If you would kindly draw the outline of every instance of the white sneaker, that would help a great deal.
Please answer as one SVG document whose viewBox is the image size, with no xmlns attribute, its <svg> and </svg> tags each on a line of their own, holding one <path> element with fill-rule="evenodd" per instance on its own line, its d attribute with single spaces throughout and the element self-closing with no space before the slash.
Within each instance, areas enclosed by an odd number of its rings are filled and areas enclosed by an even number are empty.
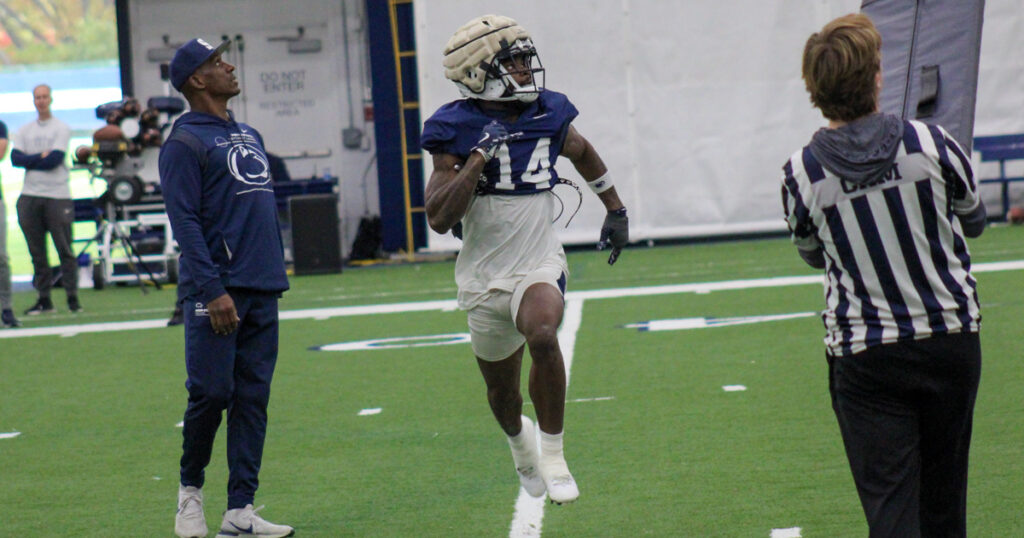
<svg viewBox="0 0 1024 538">
<path fill-rule="evenodd" d="M 550 500 L 559 505 L 575 501 L 579 496 L 579 490 L 575 480 L 569 470 L 564 458 L 541 458 L 540 469 Z"/>
<path fill-rule="evenodd" d="M 250 504 L 243 508 L 228 510 L 225 514 L 217 538 L 224 538 L 247 537 L 251 536 L 265 538 L 281 538 L 294 535 L 294 530 L 291 526 L 274 524 L 263 519 L 255 513 L 264 507 L 255 508 Z"/>
<path fill-rule="evenodd" d="M 532 497 L 540 497 L 544 495 L 546 487 L 539 471 L 539 452 L 534 424 L 527 416 L 521 416 L 522 428 L 521 433 L 525 447 L 518 451 L 513 447 L 512 454 L 516 471 L 523 489 Z"/>
<path fill-rule="evenodd" d="M 175 521 L 175 532 L 178 537 L 185 538 L 202 538 L 207 536 L 208 531 L 203 510 L 203 497 L 201 488 L 179 485 L 178 506 Z"/>
</svg>

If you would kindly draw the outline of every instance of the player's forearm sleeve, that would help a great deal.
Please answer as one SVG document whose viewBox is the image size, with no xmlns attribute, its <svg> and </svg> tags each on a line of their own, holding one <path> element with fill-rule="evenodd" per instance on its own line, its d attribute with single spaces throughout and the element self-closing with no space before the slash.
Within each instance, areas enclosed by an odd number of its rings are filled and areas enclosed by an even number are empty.
<svg viewBox="0 0 1024 538">
<path fill-rule="evenodd" d="M 27 154 L 18 149 L 14 149 L 11 153 L 11 161 L 13 166 L 24 168 L 28 170 L 35 169 L 36 164 L 41 160 L 41 154 Z"/>
<path fill-rule="evenodd" d="M 40 158 L 31 169 L 40 170 L 51 170 L 63 164 L 65 158 L 65 154 L 63 151 L 53 150 L 44 158 Z"/>
</svg>

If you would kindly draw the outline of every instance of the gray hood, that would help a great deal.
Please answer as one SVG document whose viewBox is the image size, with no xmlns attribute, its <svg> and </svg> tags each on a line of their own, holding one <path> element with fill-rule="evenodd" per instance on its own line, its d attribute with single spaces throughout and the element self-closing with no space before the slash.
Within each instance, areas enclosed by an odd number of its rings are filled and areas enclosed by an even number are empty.
<svg viewBox="0 0 1024 538">
<path fill-rule="evenodd" d="M 863 184 L 878 178 L 890 169 L 895 158 L 903 132 L 903 121 L 895 115 L 877 113 L 859 119 L 835 129 L 823 128 L 815 133 L 809 146 L 814 157 L 828 171 L 846 180 L 856 184 Z"/>
</svg>

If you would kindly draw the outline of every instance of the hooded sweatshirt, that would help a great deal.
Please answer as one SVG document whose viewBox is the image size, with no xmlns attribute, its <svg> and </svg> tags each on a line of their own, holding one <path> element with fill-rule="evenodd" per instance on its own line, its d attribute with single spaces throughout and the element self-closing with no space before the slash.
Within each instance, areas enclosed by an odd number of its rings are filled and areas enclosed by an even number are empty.
<svg viewBox="0 0 1024 538">
<path fill-rule="evenodd" d="M 896 156 L 903 133 L 903 121 L 894 115 L 886 114 L 871 114 L 835 129 L 823 128 L 815 133 L 810 144 L 810 149 L 815 158 L 829 171 L 845 180 L 858 185 L 868 184 L 880 178 L 891 169 Z"/>
<path fill-rule="evenodd" d="M 913 120 L 902 121 L 890 115 L 875 114 L 836 128 L 818 131 L 807 146 L 793 153 L 783 167 L 782 203 L 791 236 L 802 257 L 813 266 L 826 268 L 824 289 L 826 306 L 822 316 L 826 329 L 825 343 L 831 356 L 849 356 L 878 345 L 925 338 L 931 335 L 978 331 L 980 311 L 965 235 L 969 236 L 967 220 L 974 216 L 984 217 L 969 157 L 945 129 Z"/>
<path fill-rule="evenodd" d="M 248 125 L 198 112 L 188 112 L 176 121 L 171 135 L 161 148 L 159 159 L 160 182 L 172 230 L 181 250 L 178 296 L 206 303 L 226 293 L 226 287 L 271 292 L 282 292 L 288 288 L 275 198 L 269 172 L 269 164 L 260 134 Z M 183 129 L 197 138 L 205 148 L 206 156 L 201 156 L 189 145 L 173 136 L 173 131 Z"/>
<path fill-rule="evenodd" d="M 809 148 L 814 157 L 828 171 L 857 186 L 869 186 L 884 180 L 885 174 L 890 170 L 899 150 L 905 124 L 903 120 L 892 114 L 876 113 L 856 120 L 834 129 L 822 128 L 813 135 Z M 968 214 L 959 216 L 967 237 L 975 237 L 981 234 L 987 219 L 984 205 L 980 200 L 977 208 Z M 817 267 L 824 266 L 811 263 Z"/>
</svg>

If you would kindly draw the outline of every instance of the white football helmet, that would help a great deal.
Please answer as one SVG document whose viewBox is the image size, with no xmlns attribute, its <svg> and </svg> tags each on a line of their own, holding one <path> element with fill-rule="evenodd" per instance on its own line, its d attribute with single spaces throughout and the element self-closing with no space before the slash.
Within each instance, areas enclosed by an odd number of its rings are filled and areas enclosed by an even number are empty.
<svg viewBox="0 0 1024 538">
<path fill-rule="evenodd" d="M 544 88 L 544 69 L 529 34 L 513 19 L 498 15 L 485 15 L 470 21 L 457 30 L 449 40 L 444 50 L 445 76 L 456 84 L 464 97 L 494 101 L 520 101 L 526 103 L 533 102 Z M 519 85 L 512 75 L 528 71 L 531 76 L 529 83 Z M 522 66 L 511 71 L 502 63 L 514 59 Z"/>
</svg>

